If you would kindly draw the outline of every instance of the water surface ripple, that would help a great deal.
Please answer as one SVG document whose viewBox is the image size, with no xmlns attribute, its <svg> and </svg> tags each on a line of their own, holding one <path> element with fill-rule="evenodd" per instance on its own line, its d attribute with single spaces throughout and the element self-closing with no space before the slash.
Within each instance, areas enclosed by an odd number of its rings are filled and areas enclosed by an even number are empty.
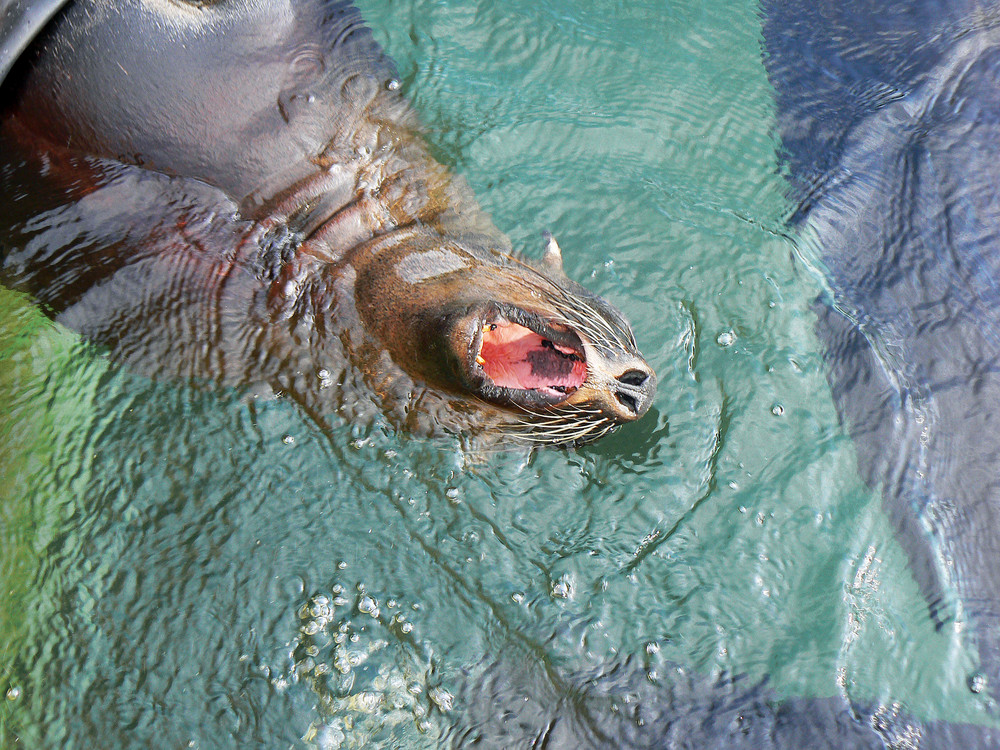
<svg viewBox="0 0 1000 750">
<path fill-rule="evenodd" d="M 404 89 L 419 110 L 437 157 L 466 177 L 497 224 L 527 254 L 540 253 L 542 228 L 559 237 L 569 274 L 622 307 L 661 383 L 647 418 L 588 448 L 466 457 L 455 443 L 413 440 L 374 426 L 318 425 L 289 402 L 159 382 L 111 365 L 72 333 L 48 322 L 20 295 L 0 289 L 0 382 L 7 406 L 0 415 L 0 574 L 7 602 L 0 612 L 0 736 L 28 747 L 371 747 L 510 746 L 518 721 L 503 726 L 504 709 L 521 704 L 526 730 L 555 711 L 599 747 L 611 725 L 623 740 L 656 745 L 641 724 L 706 720 L 726 695 L 746 695 L 767 676 L 767 696 L 878 701 L 926 718 L 980 719 L 986 709 L 964 684 L 971 656 L 932 623 L 875 494 L 858 477 L 853 449 L 833 408 L 811 309 L 822 283 L 800 263 L 785 232 L 785 188 L 775 153 L 773 97 L 760 57 L 761 22 L 755 2 L 465 2 L 364 0 L 359 7 L 400 68 Z"/>
</svg>

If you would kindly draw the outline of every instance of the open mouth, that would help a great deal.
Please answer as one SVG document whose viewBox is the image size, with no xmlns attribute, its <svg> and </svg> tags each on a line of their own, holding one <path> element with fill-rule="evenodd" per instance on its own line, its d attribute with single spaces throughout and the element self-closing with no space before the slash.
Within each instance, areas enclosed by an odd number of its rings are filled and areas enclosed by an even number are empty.
<svg viewBox="0 0 1000 750">
<path fill-rule="evenodd" d="M 494 386 L 508 391 L 511 396 L 518 392 L 544 402 L 555 403 L 562 401 L 584 384 L 588 375 L 582 344 L 573 332 L 560 326 L 546 325 L 517 310 L 519 322 L 509 319 L 515 315 L 497 314 L 486 319 L 477 335 L 478 353 L 476 357 L 476 365 Z"/>
</svg>

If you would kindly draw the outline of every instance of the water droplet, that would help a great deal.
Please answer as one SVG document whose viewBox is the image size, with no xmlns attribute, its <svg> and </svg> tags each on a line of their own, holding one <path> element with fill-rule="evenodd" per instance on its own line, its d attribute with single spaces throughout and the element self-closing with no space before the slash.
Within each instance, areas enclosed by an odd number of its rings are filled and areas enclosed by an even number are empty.
<svg viewBox="0 0 1000 750">
<path fill-rule="evenodd" d="M 647 654 L 651 655 L 655 654 L 659 652 L 660 648 L 659 644 L 651 641 L 646 644 L 645 649 Z"/>
<path fill-rule="evenodd" d="M 11 686 L 6 692 L 6 697 L 8 701 L 16 701 L 20 697 L 21 693 L 21 689 L 16 686 Z"/>
<path fill-rule="evenodd" d="M 784 407 L 780 404 L 776 404 L 772 406 L 771 411 L 772 415 L 777 416 L 782 416 L 784 413 Z"/>
<path fill-rule="evenodd" d="M 736 341 L 736 334 L 731 330 L 720 333 L 717 339 L 717 343 L 723 347 L 729 347 Z"/>
<path fill-rule="evenodd" d="M 398 90 L 400 87 L 400 80 L 393 78 L 386 81 L 385 86 L 387 90 L 394 91 Z"/>
<path fill-rule="evenodd" d="M 287 445 L 294 444 L 295 440 L 294 436 L 290 435 L 284 435 L 282 438 L 282 442 Z"/>
</svg>

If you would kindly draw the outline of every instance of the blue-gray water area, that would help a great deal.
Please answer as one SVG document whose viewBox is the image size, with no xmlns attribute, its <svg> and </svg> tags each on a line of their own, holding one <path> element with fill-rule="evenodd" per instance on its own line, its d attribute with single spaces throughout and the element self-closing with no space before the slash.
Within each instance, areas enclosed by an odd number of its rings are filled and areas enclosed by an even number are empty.
<svg viewBox="0 0 1000 750">
<path fill-rule="evenodd" d="M 523 679 L 525 661 L 554 676 L 554 702 L 572 703 L 576 679 L 624 664 L 654 693 L 683 678 L 764 680 L 775 698 L 818 697 L 895 706 L 913 717 L 990 722 L 988 699 L 968 689 L 976 663 L 957 626 L 935 628 L 878 495 L 859 478 L 854 447 L 833 406 L 812 307 L 824 284 L 788 223 L 790 207 L 775 135 L 774 96 L 762 63 L 760 13 L 754 0 L 474 2 L 364 0 L 360 9 L 394 60 L 438 159 L 466 178 L 481 203 L 524 255 L 539 257 L 544 229 L 558 237 L 569 275 L 614 302 L 627 315 L 660 386 L 646 418 L 584 448 L 466 454 L 457 440 L 416 439 L 379 424 L 317 423 L 288 400 L 152 380 L 114 364 L 74 333 L 49 321 L 24 294 L 0 290 L 0 582 L 0 737 L 12 748 L 440 747 L 474 740 L 476 721 L 511 708 L 490 687 Z"/>
</svg>

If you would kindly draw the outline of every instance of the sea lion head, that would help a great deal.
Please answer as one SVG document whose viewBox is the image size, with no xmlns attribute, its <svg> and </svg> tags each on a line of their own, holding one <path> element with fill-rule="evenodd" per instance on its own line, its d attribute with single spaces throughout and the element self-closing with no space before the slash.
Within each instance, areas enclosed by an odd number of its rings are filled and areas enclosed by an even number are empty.
<svg viewBox="0 0 1000 750">
<path fill-rule="evenodd" d="M 468 238 L 454 238 L 414 229 L 401 241 L 397 238 L 374 243 L 367 263 L 359 266 L 355 291 L 357 307 L 368 331 L 378 338 L 399 367 L 425 383 L 492 413 L 488 422 L 501 433 L 532 442 L 576 444 L 595 439 L 623 424 L 638 419 L 649 409 L 655 390 L 655 374 L 639 353 L 631 327 L 616 308 L 564 276 L 558 246 L 550 239 L 541 269 Z"/>
</svg>

